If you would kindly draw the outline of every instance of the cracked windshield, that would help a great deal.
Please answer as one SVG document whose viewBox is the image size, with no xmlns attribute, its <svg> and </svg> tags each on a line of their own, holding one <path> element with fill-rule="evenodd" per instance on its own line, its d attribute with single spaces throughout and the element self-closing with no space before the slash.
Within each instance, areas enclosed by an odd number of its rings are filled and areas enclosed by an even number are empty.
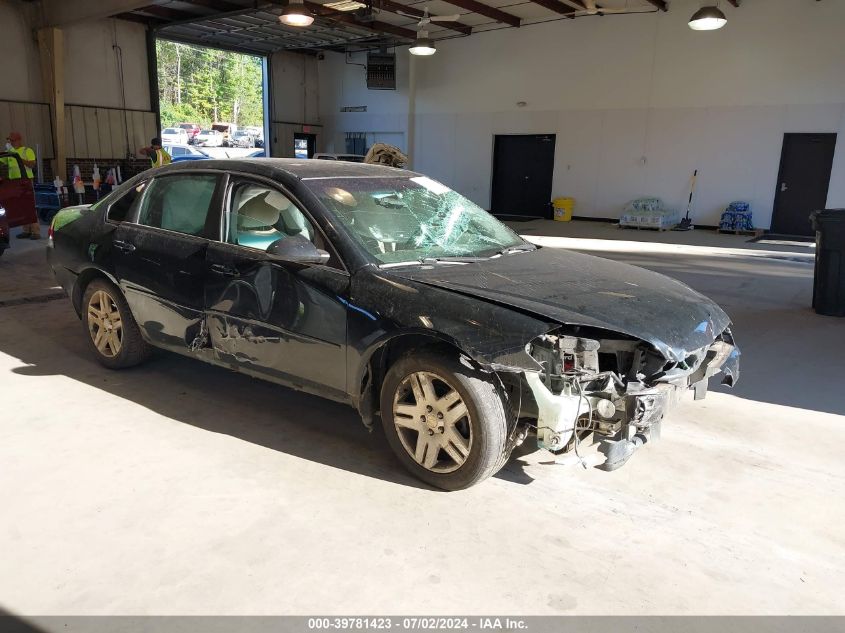
<svg viewBox="0 0 845 633">
<path fill-rule="evenodd" d="M 475 204 L 442 184 L 425 177 L 397 178 L 343 178 L 306 181 L 308 185 L 368 252 L 385 265 L 428 260 L 454 261 L 483 259 L 516 250 L 533 250 L 533 246 L 525 242 L 511 230 Z"/>
</svg>

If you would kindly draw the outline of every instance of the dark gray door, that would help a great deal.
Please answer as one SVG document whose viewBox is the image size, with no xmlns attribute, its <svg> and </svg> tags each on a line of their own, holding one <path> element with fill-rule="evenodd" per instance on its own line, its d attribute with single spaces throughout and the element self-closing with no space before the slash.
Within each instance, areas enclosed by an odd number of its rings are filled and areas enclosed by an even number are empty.
<svg viewBox="0 0 845 633">
<path fill-rule="evenodd" d="M 140 203 L 137 222 L 124 221 L 116 228 L 113 241 L 115 274 L 137 322 L 151 341 L 165 348 L 184 353 L 197 336 L 203 314 L 206 267 L 206 253 L 210 240 L 219 236 L 218 175 L 205 173 L 186 173 L 157 177 L 147 186 Z"/>
<path fill-rule="evenodd" d="M 788 235 L 810 236 L 814 234 L 809 219 L 812 211 L 825 208 L 837 136 L 833 133 L 786 133 L 784 139 L 780 168 L 771 226 L 771 232 Z"/>
<path fill-rule="evenodd" d="M 334 254 L 327 265 L 309 265 L 281 262 L 267 254 L 267 248 L 275 242 L 296 236 L 305 237 L 324 250 L 328 247 L 322 235 L 284 192 L 269 184 L 245 179 L 234 179 L 226 199 L 224 243 L 212 243 L 207 252 L 208 272 L 205 283 L 205 303 L 210 342 L 217 360 L 262 374 L 283 383 L 303 386 L 306 390 L 342 400 L 345 396 L 346 378 L 346 307 L 349 278 Z"/>
<path fill-rule="evenodd" d="M 495 215 L 549 218 L 551 215 L 551 203 L 555 145 L 556 135 L 496 135 L 494 142 L 494 153 L 491 210 Z"/>
</svg>

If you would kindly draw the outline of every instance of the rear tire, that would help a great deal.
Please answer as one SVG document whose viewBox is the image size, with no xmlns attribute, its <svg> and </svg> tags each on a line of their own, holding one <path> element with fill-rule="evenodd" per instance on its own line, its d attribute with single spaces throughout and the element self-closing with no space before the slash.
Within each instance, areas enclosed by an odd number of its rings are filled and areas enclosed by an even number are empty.
<svg viewBox="0 0 845 633">
<path fill-rule="evenodd" d="M 504 466 L 509 456 L 507 437 L 508 423 L 503 400 L 491 377 L 472 367 L 457 357 L 444 357 L 423 351 L 404 356 L 389 369 L 383 382 L 380 401 L 382 424 L 389 444 L 401 462 L 414 476 L 431 485 L 446 490 L 465 489 L 493 475 Z"/>
<path fill-rule="evenodd" d="M 118 369 L 138 365 L 150 356 L 151 346 L 143 339 L 139 328 L 133 317 L 126 301 L 119 289 L 112 283 L 104 279 L 94 279 L 85 289 L 82 304 L 82 322 L 86 338 L 95 357 L 104 366 L 111 369 Z"/>
</svg>

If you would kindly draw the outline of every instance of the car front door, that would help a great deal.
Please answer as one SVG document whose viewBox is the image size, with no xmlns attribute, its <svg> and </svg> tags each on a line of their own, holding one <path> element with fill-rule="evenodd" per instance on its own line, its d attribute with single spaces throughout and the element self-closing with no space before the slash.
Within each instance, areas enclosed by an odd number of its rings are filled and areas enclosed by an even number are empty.
<svg viewBox="0 0 845 633">
<path fill-rule="evenodd" d="M 135 214 L 136 221 L 122 221 L 113 234 L 114 268 L 116 277 L 138 324 L 153 343 L 170 350 L 185 353 L 194 349 L 202 334 L 206 253 L 210 240 L 219 237 L 219 201 L 221 176 L 211 173 L 182 173 L 154 178 L 146 187 Z"/>
<path fill-rule="evenodd" d="M 346 300 L 350 277 L 335 254 L 323 265 L 283 262 L 267 253 L 267 248 L 276 241 L 298 235 L 305 237 L 323 251 L 331 248 L 324 237 L 288 194 L 272 183 L 244 178 L 231 178 L 224 204 L 223 241 L 210 245 L 207 257 L 206 308 L 209 339 L 217 360 L 289 384 L 338 399 L 345 398 L 346 374 Z"/>
<path fill-rule="evenodd" d="M 5 210 L 5 216 L 10 227 L 14 227 L 37 222 L 34 190 L 32 180 L 26 177 L 27 172 L 19 156 L 15 153 L 0 153 L 0 159 L 3 163 L 0 173 L 0 204 Z M 18 172 L 22 177 L 11 179 L 7 178 L 7 171 L 8 161 L 17 161 Z"/>
</svg>

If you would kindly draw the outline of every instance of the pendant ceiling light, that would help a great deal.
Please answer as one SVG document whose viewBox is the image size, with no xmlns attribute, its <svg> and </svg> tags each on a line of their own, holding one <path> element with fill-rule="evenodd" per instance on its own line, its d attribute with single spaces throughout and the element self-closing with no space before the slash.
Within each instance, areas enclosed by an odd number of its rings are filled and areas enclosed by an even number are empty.
<svg viewBox="0 0 845 633">
<path fill-rule="evenodd" d="M 302 0 L 290 0 L 288 4 L 279 17 L 279 22 L 288 26 L 301 27 L 309 26 L 313 23 L 314 19 L 313 15 L 304 4 Z"/>
<path fill-rule="evenodd" d="M 413 55 L 424 56 L 428 56 L 433 55 L 436 51 L 435 43 L 432 39 L 428 37 L 428 33 L 424 30 L 419 30 L 415 43 L 409 48 L 409 52 Z"/>
<path fill-rule="evenodd" d="M 694 13 L 688 24 L 691 29 L 703 31 L 708 30 L 716 30 L 721 28 L 727 23 L 727 19 L 724 13 L 716 6 L 705 6 Z"/>
</svg>

